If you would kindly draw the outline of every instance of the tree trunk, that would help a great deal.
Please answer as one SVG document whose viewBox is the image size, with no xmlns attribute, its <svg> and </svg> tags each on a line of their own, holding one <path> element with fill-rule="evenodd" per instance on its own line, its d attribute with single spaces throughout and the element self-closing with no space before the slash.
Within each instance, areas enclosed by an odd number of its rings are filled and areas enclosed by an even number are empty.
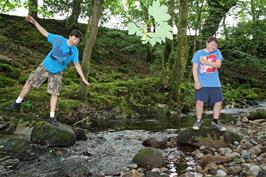
<svg viewBox="0 0 266 177">
<path fill-rule="evenodd" d="M 72 13 L 68 19 L 66 24 L 66 28 L 69 29 L 77 28 L 78 26 L 78 20 L 81 10 L 81 4 L 82 0 L 73 0 L 72 5 Z"/>
<path fill-rule="evenodd" d="M 226 14 L 232 7 L 236 5 L 238 0 L 207 0 L 209 7 L 209 14 L 203 26 L 202 35 L 202 45 L 205 45 L 205 40 L 209 37 L 214 35 L 218 29 L 220 23 L 223 18 Z"/>
<path fill-rule="evenodd" d="M 89 68 L 91 56 L 94 45 L 95 44 L 98 30 L 98 24 L 101 14 L 102 10 L 102 6 L 103 0 L 95 0 L 93 6 L 92 13 L 90 17 L 85 36 L 85 48 L 83 53 L 82 64 L 82 68 L 85 78 L 88 79 Z M 78 95 L 79 99 L 85 102 L 86 100 L 87 102 L 87 89 L 81 81 Z"/>
<path fill-rule="evenodd" d="M 172 64 L 170 61 L 170 57 L 172 49 L 173 43 L 173 41 L 167 38 L 165 44 L 164 51 L 162 59 L 162 64 L 161 79 L 160 77 L 161 83 L 161 87 L 164 91 L 164 89 L 169 89 L 170 80 L 171 76 L 170 72 L 171 68 L 170 68 Z M 171 18 L 169 21 L 169 25 L 172 26 L 173 26 L 174 10 L 174 0 L 170 0 L 168 6 L 169 9 L 168 12 L 170 14 Z"/>
<path fill-rule="evenodd" d="M 38 0 L 28 0 L 28 8 L 29 12 L 28 15 L 30 15 L 35 18 L 37 18 L 38 6 Z"/>
<path fill-rule="evenodd" d="M 188 57 L 188 42 L 187 35 L 188 15 L 188 9 L 187 0 L 180 0 L 180 4 L 179 8 L 180 18 L 178 25 L 177 44 L 177 54 L 174 66 L 173 73 L 173 83 L 171 87 L 171 95 L 173 99 L 177 102 L 180 96 L 180 91 L 181 85 L 183 81 L 184 75 L 185 70 Z"/>
</svg>

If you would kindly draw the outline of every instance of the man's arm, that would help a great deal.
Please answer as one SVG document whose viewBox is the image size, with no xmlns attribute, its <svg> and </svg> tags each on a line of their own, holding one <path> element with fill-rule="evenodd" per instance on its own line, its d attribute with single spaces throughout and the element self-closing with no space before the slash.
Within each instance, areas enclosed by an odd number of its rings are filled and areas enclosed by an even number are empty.
<svg viewBox="0 0 266 177">
<path fill-rule="evenodd" d="M 86 79 L 82 71 L 81 67 L 79 63 L 74 63 L 74 65 L 76 69 L 76 70 L 80 76 L 83 82 L 86 86 L 90 85 L 88 81 Z"/>
<path fill-rule="evenodd" d="M 198 64 L 197 63 L 193 63 L 193 68 L 192 69 L 194 81 L 194 85 L 195 89 L 200 89 L 201 87 L 198 77 Z"/>
<path fill-rule="evenodd" d="M 220 68 L 221 67 L 221 63 L 222 63 L 221 59 L 217 59 L 215 62 L 211 62 L 209 61 L 205 58 L 201 58 L 200 61 L 202 64 L 206 64 L 211 66 L 215 68 Z"/>
<path fill-rule="evenodd" d="M 37 29 L 43 36 L 48 37 L 48 32 L 35 20 L 32 16 L 28 16 L 24 19 L 27 21 L 33 24 Z"/>
</svg>

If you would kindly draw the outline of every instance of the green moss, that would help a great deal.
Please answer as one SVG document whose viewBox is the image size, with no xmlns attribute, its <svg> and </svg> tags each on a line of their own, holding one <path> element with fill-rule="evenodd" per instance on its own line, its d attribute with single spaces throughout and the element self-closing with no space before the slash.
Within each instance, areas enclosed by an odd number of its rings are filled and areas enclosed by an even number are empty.
<svg viewBox="0 0 266 177">
<path fill-rule="evenodd" d="M 19 69 L 16 68 L 7 64 L 1 64 L 0 62 L 0 72 L 4 74 L 5 74 L 5 76 L 15 79 L 18 79 L 20 75 L 20 73 Z"/>
<path fill-rule="evenodd" d="M 252 120 L 259 119 L 266 119 L 266 111 L 264 110 L 258 110 L 255 112 L 250 113 L 250 116 L 249 114 L 248 119 Z"/>
<path fill-rule="evenodd" d="M 15 81 L 14 80 L 4 76 L 1 74 L 0 75 L 0 87 L 3 87 L 1 88 L 6 87 L 14 86 L 15 85 Z"/>
<path fill-rule="evenodd" d="M 67 112 L 71 112 L 78 108 L 79 106 L 80 108 L 81 103 L 80 101 L 71 99 L 66 99 L 62 98 L 60 99 L 59 99 L 58 103 L 58 107 L 60 110 L 61 111 Z"/>
</svg>

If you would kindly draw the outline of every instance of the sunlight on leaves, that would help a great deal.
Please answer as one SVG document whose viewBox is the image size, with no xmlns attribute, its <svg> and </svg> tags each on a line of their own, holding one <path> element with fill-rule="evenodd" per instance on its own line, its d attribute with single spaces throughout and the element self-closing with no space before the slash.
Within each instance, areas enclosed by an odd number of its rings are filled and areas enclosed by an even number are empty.
<svg viewBox="0 0 266 177">
<path fill-rule="evenodd" d="M 149 6 L 148 11 L 149 15 L 153 17 L 155 21 L 156 25 L 156 29 L 154 33 L 150 32 L 148 32 L 146 27 L 142 27 L 142 28 L 139 27 L 133 23 L 128 23 L 128 33 L 129 35 L 133 35 L 142 36 L 141 40 L 143 45 L 144 44 L 150 43 L 153 47 L 157 43 L 162 44 L 160 43 L 165 42 L 166 38 L 170 39 L 171 40 L 173 39 L 172 28 L 173 27 L 168 24 L 168 19 L 169 21 L 171 17 L 168 13 L 168 7 L 164 5 L 161 5 L 159 0 L 153 2 L 152 6 Z M 147 26 L 149 25 L 145 24 L 143 24 Z"/>
</svg>

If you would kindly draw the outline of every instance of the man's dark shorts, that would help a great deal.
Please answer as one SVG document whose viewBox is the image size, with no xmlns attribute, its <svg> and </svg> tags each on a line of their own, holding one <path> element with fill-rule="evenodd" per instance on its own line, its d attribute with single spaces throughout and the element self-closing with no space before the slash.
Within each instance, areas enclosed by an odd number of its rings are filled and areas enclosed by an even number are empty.
<svg viewBox="0 0 266 177">
<path fill-rule="evenodd" d="M 221 87 L 203 87 L 200 89 L 195 91 L 195 99 L 198 100 L 203 101 L 205 103 L 209 105 L 213 105 L 214 103 L 222 101 L 222 102 L 224 101 L 224 97 L 223 96 Z"/>
</svg>

